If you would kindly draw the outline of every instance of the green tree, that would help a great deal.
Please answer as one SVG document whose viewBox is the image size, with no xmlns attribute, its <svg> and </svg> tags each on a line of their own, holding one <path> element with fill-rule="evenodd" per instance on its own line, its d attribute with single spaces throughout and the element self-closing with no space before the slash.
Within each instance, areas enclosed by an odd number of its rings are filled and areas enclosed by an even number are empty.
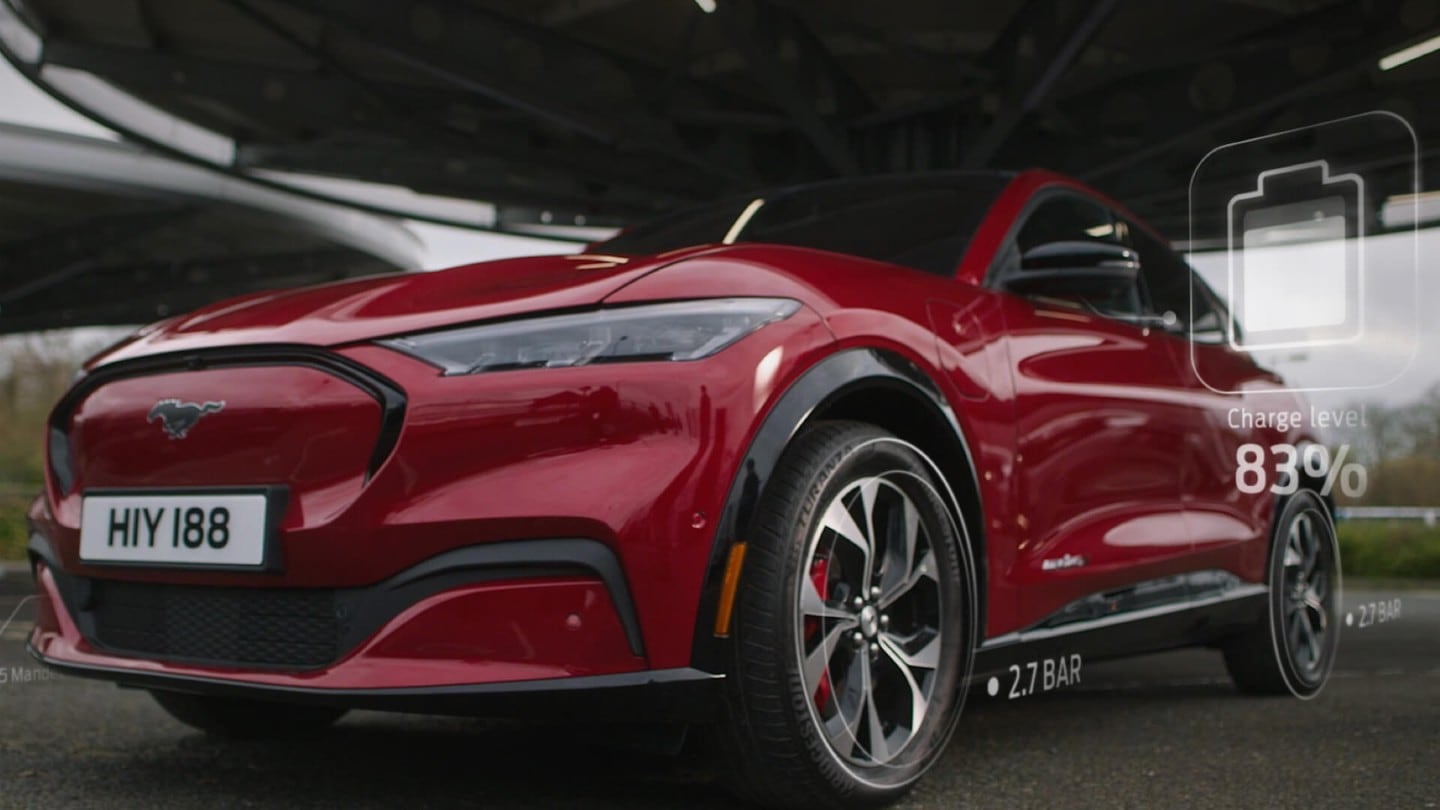
<svg viewBox="0 0 1440 810">
<path fill-rule="evenodd" d="M 1436 385 L 1414 402 L 1402 406 L 1366 405 L 1367 426 L 1349 429 L 1341 433 L 1339 440 L 1352 446 L 1355 459 L 1366 466 L 1368 482 L 1366 494 L 1347 505 L 1392 506 L 1421 506 L 1440 505 L 1440 385 Z"/>
<path fill-rule="evenodd" d="M 50 409 L 67 388 L 83 360 L 115 337 L 107 331 L 84 336 L 71 332 L 38 333 L 0 338 L 0 559 L 20 559 L 27 539 L 24 516 L 26 509 L 43 484 L 46 423 Z"/>
</svg>

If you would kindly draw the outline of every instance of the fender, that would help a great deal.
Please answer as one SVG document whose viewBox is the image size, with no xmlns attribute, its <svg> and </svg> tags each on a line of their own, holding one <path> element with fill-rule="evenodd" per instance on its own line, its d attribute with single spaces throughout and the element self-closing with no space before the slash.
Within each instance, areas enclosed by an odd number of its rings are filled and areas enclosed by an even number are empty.
<svg viewBox="0 0 1440 810">
<path fill-rule="evenodd" d="M 942 430 L 930 439 L 948 444 L 957 463 L 946 465 L 936 459 L 952 513 L 970 543 L 974 567 L 978 626 L 984 628 L 985 590 L 984 528 L 975 464 L 960 424 L 938 385 L 911 361 L 893 352 L 872 348 L 853 348 L 829 356 L 806 371 L 790 385 L 764 418 L 741 461 L 716 528 L 701 590 L 692 645 L 691 665 L 703 671 L 722 673 L 728 670 L 728 639 L 715 637 L 713 629 L 726 562 L 733 543 L 749 535 L 757 504 L 786 446 L 806 425 L 827 417 L 829 410 L 848 395 L 862 391 L 887 390 L 924 408 Z"/>
</svg>

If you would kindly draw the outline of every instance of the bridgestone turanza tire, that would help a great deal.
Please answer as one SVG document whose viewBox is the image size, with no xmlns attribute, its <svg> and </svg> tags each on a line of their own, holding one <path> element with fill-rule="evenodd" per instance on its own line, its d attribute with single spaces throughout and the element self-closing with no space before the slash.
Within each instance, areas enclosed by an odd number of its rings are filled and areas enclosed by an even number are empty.
<svg viewBox="0 0 1440 810">
<path fill-rule="evenodd" d="M 974 630 L 972 573 L 962 550 L 963 532 L 953 520 L 932 467 L 919 451 L 869 424 L 825 421 L 800 434 L 787 449 L 765 489 L 749 537 L 732 625 L 733 655 L 720 736 L 736 793 L 766 806 L 784 808 L 868 807 L 887 803 L 906 793 L 942 753 L 962 709 Z"/>
</svg>

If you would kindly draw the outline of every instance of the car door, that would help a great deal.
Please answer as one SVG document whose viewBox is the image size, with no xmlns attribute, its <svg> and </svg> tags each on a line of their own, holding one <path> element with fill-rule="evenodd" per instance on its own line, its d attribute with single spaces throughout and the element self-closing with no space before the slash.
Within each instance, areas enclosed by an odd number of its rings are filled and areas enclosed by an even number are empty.
<svg viewBox="0 0 1440 810">
<path fill-rule="evenodd" d="M 1062 282 L 1018 287 L 1010 280 L 1025 274 L 1030 259 L 1054 245 L 1115 251 L 1128 244 L 1128 227 L 1106 207 L 1078 194 L 1059 191 L 1036 200 L 1013 234 L 991 274 L 990 283 L 1000 289 L 1014 389 L 1016 455 L 1013 476 L 1018 506 L 1015 518 L 1020 538 L 1013 577 L 1020 589 L 1021 627 L 1088 617 L 1121 604 L 1099 595 L 1184 572 L 1191 541 L 1181 505 L 1184 445 L 1194 418 L 1176 341 L 1160 327 L 1136 277 L 1129 295 L 1108 292 L 1094 301 Z"/>
<path fill-rule="evenodd" d="M 1262 571 L 1273 499 L 1267 486 L 1256 492 L 1247 492 L 1237 485 L 1237 467 L 1243 446 L 1266 447 L 1293 438 L 1245 420 L 1242 415 L 1295 410 L 1296 399 L 1275 392 L 1282 387 L 1279 377 L 1257 365 L 1249 355 L 1229 348 L 1226 329 L 1227 315 L 1218 297 L 1183 258 L 1139 229 L 1132 229 L 1142 268 L 1141 274 L 1155 311 L 1173 313 L 1177 324 L 1171 339 L 1182 354 L 1181 372 L 1190 390 L 1189 399 L 1195 426 L 1184 438 L 1182 494 L 1194 547 L 1193 568 L 1251 573 Z"/>
</svg>

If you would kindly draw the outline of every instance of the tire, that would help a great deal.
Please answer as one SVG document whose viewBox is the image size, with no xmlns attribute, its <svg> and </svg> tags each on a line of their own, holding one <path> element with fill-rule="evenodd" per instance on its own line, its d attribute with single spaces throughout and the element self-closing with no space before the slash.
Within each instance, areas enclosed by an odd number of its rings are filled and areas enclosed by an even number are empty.
<svg viewBox="0 0 1440 810">
<path fill-rule="evenodd" d="M 347 712 L 343 709 L 294 705 L 234 698 L 224 698 L 156 690 L 150 693 L 158 704 L 175 719 L 207 734 L 221 738 L 251 740 L 266 739 L 271 740 L 309 736 L 328 728 Z"/>
<path fill-rule="evenodd" d="M 915 448 L 872 426 L 853 422 L 824 422 L 804 432 L 787 448 L 762 496 L 750 534 L 733 619 L 731 672 L 726 681 L 726 710 L 718 734 L 735 791 L 750 801 L 777 808 L 865 807 L 889 803 L 904 794 L 942 754 L 962 709 L 975 632 L 972 576 L 960 532 L 936 487 L 929 463 Z M 865 587 L 866 558 L 871 559 L 869 589 Z"/>
<path fill-rule="evenodd" d="M 1223 645 L 1224 662 L 1237 688 L 1244 693 L 1263 695 L 1293 695 L 1307 700 L 1322 690 L 1332 667 L 1339 634 L 1338 610 L 1340 583 L 1339 555 L 1333 522 L 1328 509 L 1314 492 L 1302 490 L 1281 504 L 1272 538 L 1267 570 L 1268 595 L 1266 612 L 1253 627 Z"/>
</svg>

